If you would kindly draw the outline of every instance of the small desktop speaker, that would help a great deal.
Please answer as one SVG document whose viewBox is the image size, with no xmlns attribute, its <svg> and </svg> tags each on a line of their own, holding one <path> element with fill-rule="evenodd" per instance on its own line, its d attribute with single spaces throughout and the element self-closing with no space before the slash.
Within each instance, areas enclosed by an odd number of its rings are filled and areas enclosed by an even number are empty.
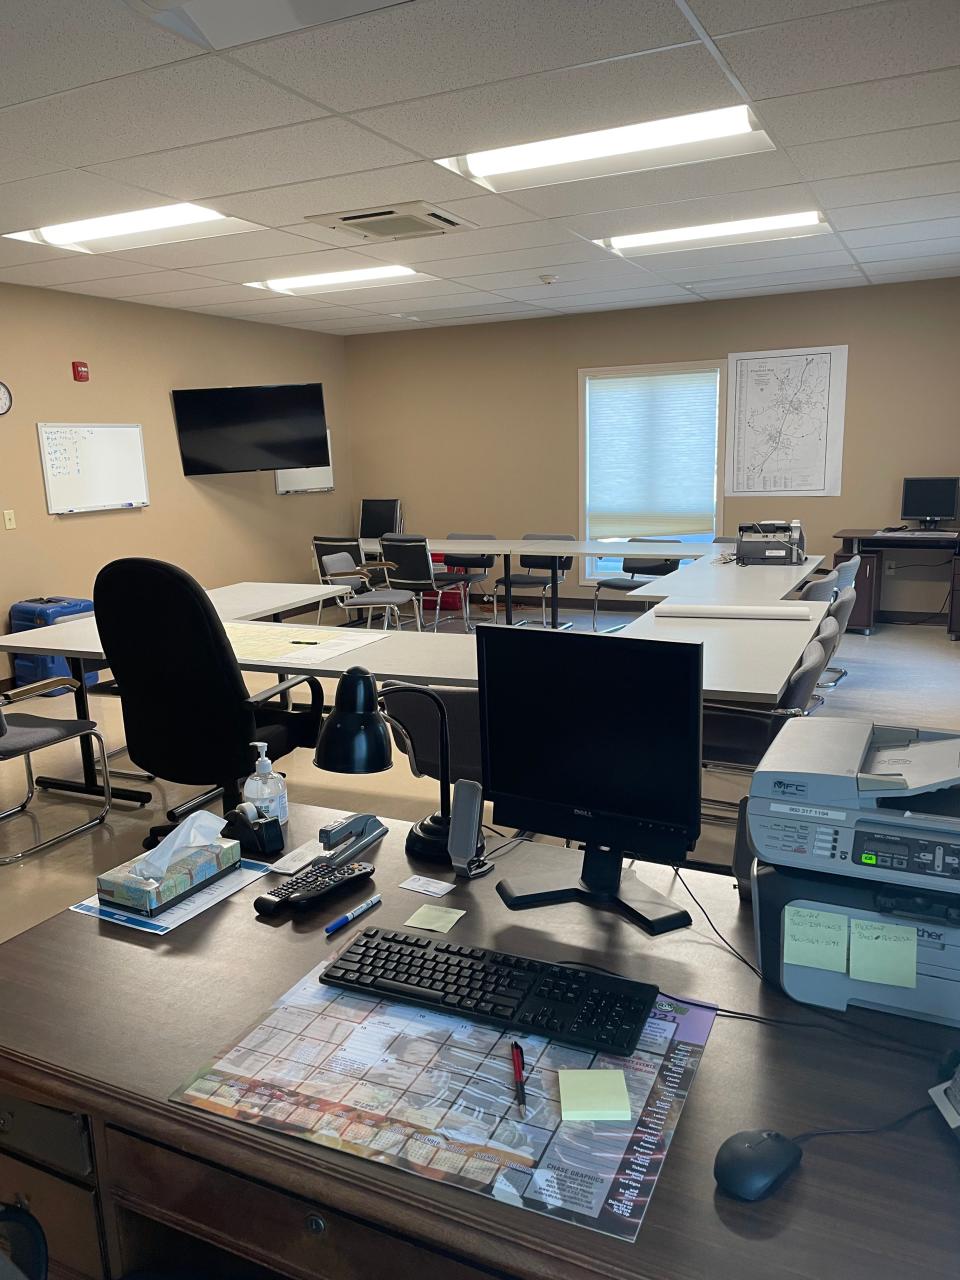
<svg viewBox="0 0 960 1280">
<path fill-rule="evenodd" d="M 460 779 L 454 785 L 448 842 L 448 852 L 457 876 L 475 878 L 493 869 L 493 864 L 483 859 L 485 844 L 481 830 L 483 795 L 481 784 L 465 779 Z"/>
</svg>

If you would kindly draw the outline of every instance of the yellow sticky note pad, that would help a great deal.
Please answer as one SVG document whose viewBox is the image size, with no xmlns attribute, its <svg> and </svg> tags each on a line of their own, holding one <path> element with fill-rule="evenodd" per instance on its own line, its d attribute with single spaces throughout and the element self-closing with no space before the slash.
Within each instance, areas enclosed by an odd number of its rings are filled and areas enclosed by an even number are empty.
<svg viewBox="0 0 960 1280">
<path fill-rule="evenodd" d="M 783 963 L 841 973 L 847 972 L 848 916 L 841 914 L 789 905 L 783 911 Z"/>
<path fill-rule="evenodd" d="M 449 931 L 465 913 L 464 911 L 426 904 L 417 909 L 405 923 L 408 926 L 436 932 L 445 933 Z"/>
<path fill-rule="evenodd" d="M 898 987 L 915 988 L 917 984 L 917 930 L 915 926 L 901 925 L 852 918 L 850 922 L 849 976 L 853 979 Z"/>
<path fill-rule="evenodd" d="M 572 1069 L 558 1071 L 562 1118 L 565 1122 L 602 1120 L 615 1121 L 630 1121 L 631 1109 L 623 1070 Z"/>
</svg>

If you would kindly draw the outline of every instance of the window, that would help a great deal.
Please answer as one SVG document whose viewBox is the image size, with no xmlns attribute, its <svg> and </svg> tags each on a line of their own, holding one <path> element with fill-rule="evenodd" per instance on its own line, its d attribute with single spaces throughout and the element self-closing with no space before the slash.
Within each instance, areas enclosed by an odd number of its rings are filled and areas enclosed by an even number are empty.
<svg viewBox="0 0 960 1280">
<path fill-rule="evenodd" d="M 582 493 L 584 534 L 587 538 L 672 537 L 713 539 L 717 516 L 717 467 L 721 369 L 716 365 L 676 365 L 619 368 L 581 371 L 581 407 L 583 462 Z M 620 559 L 595 559 L 585 562 L 587 579 L 617 573 Z"/>
</svg>

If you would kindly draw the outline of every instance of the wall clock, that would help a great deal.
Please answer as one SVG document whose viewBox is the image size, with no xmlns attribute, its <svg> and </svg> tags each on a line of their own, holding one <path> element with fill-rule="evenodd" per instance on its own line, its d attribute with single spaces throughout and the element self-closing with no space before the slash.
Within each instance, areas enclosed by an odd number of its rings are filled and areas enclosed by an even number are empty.
<svg viewBox="0 0 960 1280">
<path fill-rule="evenodd" d="M 6 383 L 0 382 L 0 415 L 6 414 L 11 409 L 13 401 L 12 393 Z"/>
</svg>

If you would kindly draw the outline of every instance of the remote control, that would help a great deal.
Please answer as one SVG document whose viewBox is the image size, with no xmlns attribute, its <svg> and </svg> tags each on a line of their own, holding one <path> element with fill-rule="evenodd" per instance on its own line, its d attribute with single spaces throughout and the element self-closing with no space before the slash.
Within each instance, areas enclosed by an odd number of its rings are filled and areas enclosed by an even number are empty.
<svg viewBox="0 0 960 1280">
<path fill-rule="evenodd" d="M 372 876 L 374 872 L 374 865 L 367 863 L 353 863 L 333 869 L 319 866 L 310 866 L 267 893 L 258 896 L 253 904 L 258 915 L 268 915 L 276 913 L 286 908 L 313 908 L 329 896 Z"/>
</svg>

